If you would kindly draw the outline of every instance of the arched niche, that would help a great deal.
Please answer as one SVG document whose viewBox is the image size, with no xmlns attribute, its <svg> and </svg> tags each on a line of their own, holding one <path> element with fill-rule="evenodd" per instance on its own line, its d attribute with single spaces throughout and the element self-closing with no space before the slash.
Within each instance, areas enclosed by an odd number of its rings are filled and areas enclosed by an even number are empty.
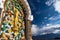
<svg viewBox="0 0 60 40">
<path fill-rule="evenodd" d="M 28 18 L 30 14 L 31 16 L 31 12 L 29 6 L 27 2 L 27 0 L 5 0 L 1 14 L 1 18 L 0 16 L 1 21 L 0 26 L 1 26 L 0 31 L 1 29 L 0 35 L 1 33 L 0 38 L 4 40 L 6 39 L 7 40 L 11 38 L 9 37 L 13 37 L 10 39 L 21 40 L 31 40 L 31 36 L 32 38 L 31 33 L 31 22 Z"/>
</svg>

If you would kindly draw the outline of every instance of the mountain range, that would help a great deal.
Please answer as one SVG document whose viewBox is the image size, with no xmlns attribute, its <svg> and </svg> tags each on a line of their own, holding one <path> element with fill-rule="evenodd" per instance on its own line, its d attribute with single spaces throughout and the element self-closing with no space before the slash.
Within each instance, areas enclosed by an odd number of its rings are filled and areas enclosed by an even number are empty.
<svg viewBox="0 0 60 40">
<path fill-rule="evenodd" d="M 60 34 L 48 34 L 44 35 L 32 36 L 32 39 L 35 40 L 53 40 L 60 39 Z"/>
</svg>

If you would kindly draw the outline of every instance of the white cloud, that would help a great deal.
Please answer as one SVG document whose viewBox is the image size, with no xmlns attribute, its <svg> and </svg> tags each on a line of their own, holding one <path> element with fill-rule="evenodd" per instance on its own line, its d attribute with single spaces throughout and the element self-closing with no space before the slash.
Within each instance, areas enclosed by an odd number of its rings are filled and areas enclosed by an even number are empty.
<svg viewBox="0 0 60 40">
<path fill-rule="evenodd" d="M 52 24 L 46 24 L 48 26 Z"/>
<path fill-rule="evenodd" d="M 53 4 L 54 9 L 55 7 L 55 12 L 56 10 L 59 14 L 60 12 L 60 0 L 49 0 L 44 3 L 48 6 L 51 6 L 49 5 Z"/>
<path fill-rule="evenodd" d="M 48 19 L 49 20 L 56 20 L 60 19 L 60 15 L 56 15 L 58 16 L 53 16 Z"/>
<path fill-rule="evenodd" d="M 54 17 L 50 17 L 49 20 L 55 20 L 55 18 Z"/>
<path fill-rule="evenodd" d="M 49 24 L 45 26 L 39 29 L 41 30 L 38 32 L 42 33 L 40 35 L 53 33 L 55 34 L 59 32 L 60 30 L 59 31 L 60 25 L 60 24 Z"/>
<path fill-rule="evenodd" d="M 48 6 L 49 6 L 56 1 L 54 0 L 49 0 L 44 3 Z"/>
<path fill-rule="evenodd" d="M 57 10 L 59 14 L 60 12 L 60 0 L 56 0 L 54 4 L 53 5 L 55 9 L 56 12 Z"/>
<path fill-rule="evenodd" d="M 60 24 L 45 24 L 47 25 L 40 29 L 41 30 L 46 30 L 44 29 L 48 30 L 47 29 L 55 28 L 59 28 L 60 26 Z"/>
<path fill-rule="evenodd" d="M 60 28 L 59 30 L 60 26 L 60 24 L 47 24 L 44 26 L 41 27 L 43 28 L 40 28 L 36 25 L 32 25 L 32 29 L 30 30 L 32 30 L 32 34 L 35 36 L 36 35 L 43 35 L 52 33 L 55 34 L 60 32 Z"/>
<path fill-rule="evenodd" d="M 55 34 L 56 34 L 60 32 L 60 29 L 59 31 L 58 29 L 53 32 Z"/>
<path fill-rule="evenodd" d="M 38 26 L 33 24 L 31 29 L 32 31 L 33 36 L 34 35 L 38 35 L 39 28 L 38 27 Z"/>
</svg>

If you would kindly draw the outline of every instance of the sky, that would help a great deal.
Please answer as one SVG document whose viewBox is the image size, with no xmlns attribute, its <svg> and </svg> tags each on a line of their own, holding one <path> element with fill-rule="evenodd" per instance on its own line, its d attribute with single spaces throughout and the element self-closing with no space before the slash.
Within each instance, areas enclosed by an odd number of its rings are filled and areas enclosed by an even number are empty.
<svg viewBox="0 0 60 40">
<path fill-rule="evenodd" d="M 28 2 L 30 6 L 33 17 L 34 15 L 34 20 L 32 22 L 32 26 L 31 31 L 32 29 L 32 35 L 35 36 L 39 35 L 52 34 L 50 33 L 56 34 L 60 34 L 60 0 L 28 0 Z"/>
</svg>

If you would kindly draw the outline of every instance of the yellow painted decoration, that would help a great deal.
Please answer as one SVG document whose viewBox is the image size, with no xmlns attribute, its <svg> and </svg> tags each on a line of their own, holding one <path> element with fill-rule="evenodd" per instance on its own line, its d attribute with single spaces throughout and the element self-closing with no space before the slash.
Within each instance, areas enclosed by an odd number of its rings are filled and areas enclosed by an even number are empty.
<svg viewBox="0 0 60 40">
<path fill-rule="evenodd" d="M 14 34 L 16 37 L 18 35 L 18 31 L 15 31 Z"/>
<path fill-rule="evenodd" d="M 18 27 L 12 27 L 12 30 L 15 31 L 19 31 Z"/>
<path fill-rule="evenodd" d="M 8 32 L 11 33 L 12 31 L 13 30 L 9 29 Z"/>
</svg>

